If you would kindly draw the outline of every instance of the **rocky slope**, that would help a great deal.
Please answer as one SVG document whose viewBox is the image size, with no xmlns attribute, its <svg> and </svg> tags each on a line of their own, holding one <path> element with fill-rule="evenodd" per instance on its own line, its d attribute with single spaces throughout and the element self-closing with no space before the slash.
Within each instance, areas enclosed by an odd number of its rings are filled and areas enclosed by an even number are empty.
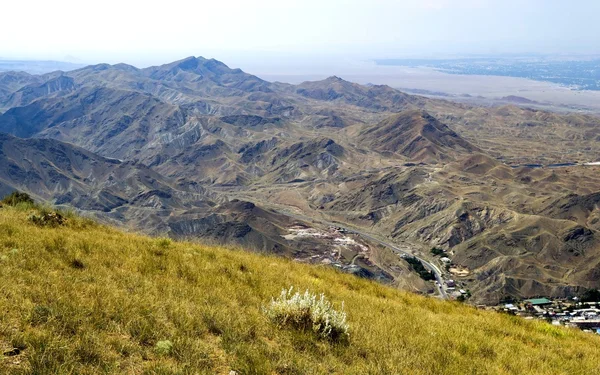
<svg viewBox="0 0 600 375">
<path fill-rule="evenodd" d="M 425 111 L 413 110 L 407 110 L 386 119 L 362 132 L 359 139 L 361 143 L 381 153 L 399 154 L 413 161 L 426 162 L 449 160 L 454 158 L 450 155 L 465 155 L 479 150 Z"/>
</svg>

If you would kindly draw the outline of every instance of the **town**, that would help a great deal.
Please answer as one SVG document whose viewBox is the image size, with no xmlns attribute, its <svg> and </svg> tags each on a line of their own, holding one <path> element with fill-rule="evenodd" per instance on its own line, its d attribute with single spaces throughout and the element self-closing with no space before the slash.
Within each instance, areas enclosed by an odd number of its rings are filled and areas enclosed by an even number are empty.
<svg viewBox="0 0 600 375">
<path fill-rule="evenodd" d="M 518 302 L 514 301 L 501 304 L 493 307 L 483 306 L 476 306 L 479 308 L 501 312 L 523 317 L 525 320 L 537 319 L 544 320 L 554 325 L 561 325 L 574 328 L 578 328 L 586 332 L 600 334 L 600 300 L 597 289 L 586 292 L 583 297 L 575 297 L 567 299 L 561 299 L 551 300 L 544 297 L 528 299 Z"/>
<path fill-rule="evenodd" d="M 545 297 L 532 298 L 519 301 L 515 299 L 510 298 L 495 306 L 477 305 L 477 308 L 496 311 L 522 317 L 528 320 L 535 319 L 544 320 L 554 325 L 561 325 L 574 328 L 578 328 L 586 332 L 600 334 L 600 290 L 590 289 L 578 297 L 551 300 Z M 451 279 L 447 279 L 441 284 L 435 280 L 435 287 L 445 289 L 450 299 L 465 302 L 470 296 L 470 292 L 464 282 Z M 432 255 L 439 258 L 439 262 L 445 265 L 445 270 L 455 277 L 462 278 L 469 275 L 469 270 L 453 263 L 450 258 L 451 253 L 439 248 L 434 247 L 430 249 Z"/>
</svg>

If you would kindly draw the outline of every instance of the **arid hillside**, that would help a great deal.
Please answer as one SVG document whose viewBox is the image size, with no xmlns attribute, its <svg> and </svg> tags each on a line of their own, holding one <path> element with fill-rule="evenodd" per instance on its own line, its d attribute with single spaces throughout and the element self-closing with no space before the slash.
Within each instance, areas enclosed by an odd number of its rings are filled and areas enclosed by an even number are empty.
<svg viewBox="0 0 600 375">
<path fill-rule="evenodd" d="M 496 303 L 504 299 L 540 296 L 569 297 L 599 286 L 600 259 L 598 189 L 598 167 L 583 164 L 600 160 L 598 142 L 600 119 L 591 115 L 554 113 L 516 106 L 479 107 L 410 95 L 382 85 L 359 85 L 336 77 L 294 85 L 268 82 L 212 59 L 194 57 L 142 70 L 125 64 L 89 66 L 75 71 L 35 75 L 0 73 L 0 132 L 9 134 L 0 137 L 0 191 L 23 190 L 51 204 L 74 208 L 103 221 L 149 234 L 241 245 L 249 249 L 283 255 L 301 262 L 324 264 L 410 290 L 447 296 L 431 281 L 422 279 L 405 258 L 414 256 L 441 281 L 454 279 L 471 294 L 471 303 Z M 444 257 L 431 254 L 432 246 L 444 250 Z"/>
</svg>

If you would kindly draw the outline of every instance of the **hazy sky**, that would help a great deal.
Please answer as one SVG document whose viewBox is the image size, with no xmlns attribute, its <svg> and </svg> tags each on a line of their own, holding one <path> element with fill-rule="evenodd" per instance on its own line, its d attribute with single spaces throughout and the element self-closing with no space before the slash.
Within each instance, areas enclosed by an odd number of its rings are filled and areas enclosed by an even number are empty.
<svg viewBox="0 0 600 375">
<path fill-rule="evenodd" d="M 363 59 L 415 55 L 433 56 L 446 54 L 527 52 L 558 53 L 600 53 L 600 0 L 299 0 L 185 0 L 105 0 L 92 2 L 83 0 L 4 0 L 0 6 L 0 57 L 35 59 L 78 59 L 84 62 L 126 62 L 140 66 L 165 62 L 191 55 L 213 57 L 227 61 L 259 61 L 279 58 L 298 59 L 322 59 L 342 57 Z"/>
</svg>

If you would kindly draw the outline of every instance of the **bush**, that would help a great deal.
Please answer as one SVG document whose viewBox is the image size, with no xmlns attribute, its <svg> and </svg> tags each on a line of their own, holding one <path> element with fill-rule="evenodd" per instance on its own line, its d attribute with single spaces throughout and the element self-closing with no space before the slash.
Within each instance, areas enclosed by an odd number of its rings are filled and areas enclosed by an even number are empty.
<svg viewBox="0 0 600 375">
<path fill-rule="evenodd" d="M 165 355 L 169 355 L 172 351 L 173 347 L 173 343 L 169 340 L 164 340 L 162 341 L 158 341 L 155 347 L 157 352 L 160 354 Z"/>
<path fill-rule="evenodd" d="M 330 339 L 335 341 L 347 339 L 349 335 L 349 326 L 346 321 L 346 314 L 343 309 L 343 303 L 340 311 L 335 310 L 332 305 L 323 294 L 318 295 L 310 293 L 307 289 L 303 295 L 298 292 L 292 294 L 293 286 L 289 290 L 283 289 L 280 295 L 277 299 L 272 299 L 270 304 L 265 310 L 268 317 L 274 322 L 282 326 L 289 325 L 295 328 L 304 330 L 309 329 L 316 333 L 323 338 Z"/>
<path fill-rule="evenodd" d="M 435 276 L 433 272 L 425 268 L 425 267 L 420 260 L 415 257 L 408 257 L 404 259 L 410 264 L 410 265 L 413 270 L 418 273 L 421 278 L 426 281 L 428 281 L 435 280 Z"/>
<path fill-rule="evenodd" d="M 54 227 L 61 226 L 66 224 L 67 220 L 63 215 L 57 212 L 42 212 L 39 214 L 31 214 L 28 218 L 31 222 L 39 226 L 47 226 Z"/>
<path fill-rule="evenodd" d="M 434 247 L 430 250 L 433 255 L 437 256 L 441 256 L 445 255 L 445 251 L 442 249 L 435 247 Z"/>
<path fill-rule="evenodd" d="M 15 191 L 10 194 L 2 199 L 1 203 L 5 204 L 9 206 L 15 206 L 21 203 L 29 204 L 33 204 L 34 202 L 32 198 L 26 193 Z"/>
<path fill-rule="evenodd" d="M 596 289 L 587 289 L 580 297 L 580 301 L 583 302 L 599 302 L 600 300 L 600 291 Z"/>
</svg>

